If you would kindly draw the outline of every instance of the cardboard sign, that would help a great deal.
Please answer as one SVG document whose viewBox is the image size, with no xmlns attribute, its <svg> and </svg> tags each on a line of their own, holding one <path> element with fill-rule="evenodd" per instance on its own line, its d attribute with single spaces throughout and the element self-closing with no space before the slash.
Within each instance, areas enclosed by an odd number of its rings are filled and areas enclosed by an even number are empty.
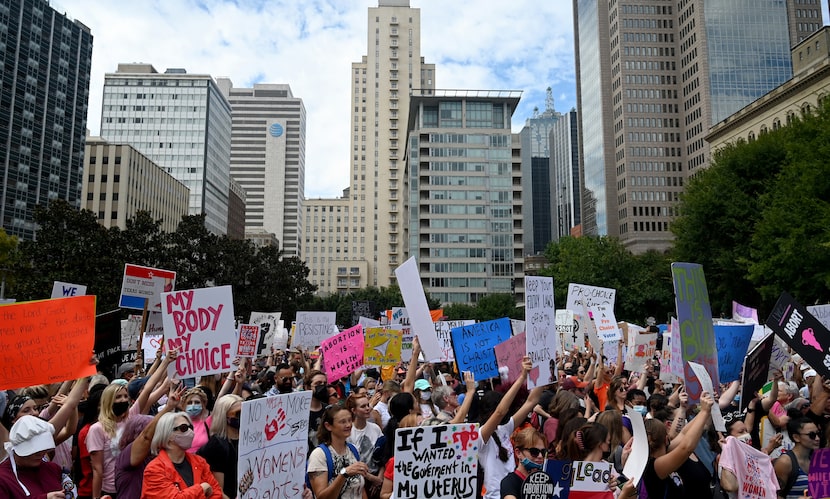
<svg viewBox="0 0 830 499">
<path fill-rule="evenodd" d="M 809 495 L 815 499 L 824 499 L 830 497 L 830 449 L 826 448 L 813 450 L 808 477 L 808 487 Z"/>
<path fill-rule="evenodd" d="M 769 366 L 773 345 L 774 334 L 770 334 L 749 351 L 744 361 L 741 387 L 740 408 L 741 411 L 748 407 L 756 392 L 762 388 L 769 378 Z"/>
<path fill-rule="evenodd" d="M 608 307 L 613 311 L 615 303 L 616 293 L 616 289 L 572 283 L 568 285 L 568 295 L 565 309 L 578 310 L 577 304 L 581 303 L 587 308 L 599 305 Z"/>
<path fill-rule="evenodd" d="M 696 362 L 704 366 L 714 379 L 719 379 L 717 354 L 709 298 L 703 268 L 698 263 L 671 263 L 671 268 L 679 326 L 679 335 L 682 343 L 685 372 L 686 389 L 690 402 L 697 403 L 702 389 L 687 362 Z"/>
<path fill-rule="evenodd" d="M 556 311 L 555 321 L 557 334 L 558 334 L 563 350 L 567 352 L 573 351 L 575 348 L 581 350 L 584 346 L 584 331 L 579 327 L 579 323 L 575 319 L 575 315 L 572 310 L 562 309 Z"/>
<path fill-rule="evenodd" d="M 96 296 L 80 296 L 76 297 L 11 304 L 0 307 L 0 389 L 4 390 L 21 388 L 34 385 L 56 383 L 96 374 L 96 366 L 90 365 L 95 341 L 95 310 Z"/>
<path fill-rule="evenodd" d="M 246 477 L 251 479 L 251 486 L 239 492 L 238 499 L 253 499 L 269 497 L 290 499 L 303 497 L 303 484 L 305 480 L 308 451 L 308 423 L 310 415 L 311 391 L 302 391 L 257 399 L 243 402 L 240 417 L 241 426 L 239 432 L 237 475 L 240 484 L 244 482 Z"/>
<path fill-rule="evenodd" d="M 139 341 L 142 316 L 140 315 L 130 315 L 127 320 L 121 320 L 121 339 L 120 343 L 122 352 L 132 349 L 136 349 Z"/>
<path fill-rule="evenodd" d="M 151 335 L 145 334 L 142 339 L 142 346 L 143 356 L 145 363 L 154 359 L 158 350 L 162 347 L 164 339 L 163 338 L 163 334 L 157 335 Z"/>
<path fill-rule="evenodd" d="M 562 499 L 613 499 L 614 495 L 609 486 L 611 478 L 611 463 L 604 462 L 566 461 L 548 460 L 545 464 L 545 471 L 550 477 L 553 484 L 552 496 L 546 497 L 556 497 Z"/>
<path fill-rule="evenodd" d="M 525 276 L 525 321 L 526 341 L 526 353 L 530 358 L 533 364 L 533 369 L 529 375 L 527 387 L 531 389 L 538 385 L 545 385 L 555 381 L 555 373 L 551 371 L 550 361 L 555 359 L 558 349 L 559 340 L 555 332 L 555 313 L 553 283 L 553 278 L 549 277 Z"/>
<path fill-rule="evenodd" d="M 459 371 L 469 371 L 473 373 L 476 382 L 498 376 L 498 367 L 493 347 L 511 337 L 511 327 L 509 318 L 495 320 L 451 329 L 456 361 Z"/>
<path fill-rule="evenodd" d="M 249 319 L 249 324 L 258 326 L 260 331 L 260 335 L 258 340 L 256 356 L 266 356 L 270 355 L 272 347 L 276 349 L 283 350 L 287 347 L 287 337 L 282 332 L 282 328 L 279 327 L 281 312 L 264 313 L 262 312 L 251 312 Z"/>
<path fill-rule="evenodd" d="M 410 320 L 410 324 L 414 333 L 418 336 L 420 345 L 426 359 L 438 359 L 441 355 L 441 349 L 434 332 L 433 321 L 426 299 L 420 278 L 415 258 L 411 257 L 396 269 L 395 273 Z"/>
<path fill-rule="evenodd" d="M 790 295 L 784 291 L 779 298 L 766 322 L 766 324 L 812 367 L 819 374 L 823 376 L 830 376 L 830 332 L 812 315 Z"/>
<path fill-rule="evenodd" d="M 87 286 L 57 281 L 54 281 L 51 295 L 51 299 L 78 296 L 82 296 L 86 295 Z"/>
<path fill-rule="evenodd" d="M 494 348 L 499 370 L 507 369 L 507 374 L 506 378 L 508 387 L 517 379 L 522 371 L 522 362 L 526 346 L 526 333 L 522 333 L 512 337 L 501 343 L 497 344 Z"/>
<path fill-rule="evenodd" d="M 817 319 L 818 319 L 825 328 L 830 329 L 830 304 L 821 305 L 807 306 L 807 310 Z"/>
<path fill-rule="evenodd" d="M 164 337 L 168 352 L 178 348 L 179 354 L 175 362 L 170 364 L 168 371 L 171 378 L 183 379 L 218 373 L 225 373 L 236 369 L 232 364 L 236 343 L 236 331 L 234 317 L 232 286 L 217 287 L 186 290 L 162 293 L 163 311 Z"/>
<path fill-rule="evenodd" d="M 476 490 L 481 486 L 477 483 L 478 451 L 481 445 L 477 424 L 460 424 L 455 425 L 423 426 L 397 429 L 395 436 L 393 497 L 400 499 L 419 499 L 427 497 L 435 499 L 471 499 L 476 497 Z"/>
<path fill-rule="evenodd" d="M 746 325 L 716 325 L 714 326 L 718 356 L 718 361 L 719 383 L 724 384 L 739 379 L 743 365 L 754 329 L 754 324 L 748 324 Z"/>
<path fill-rule="evenodd" d="M 389 317 L 389 324 L 395 324 L 410 325 L 410 320 L 409 315 L 405 307 L 392 307 L 389 312 L 388 319 Z"/>
<path fill-rule="evenodd" d="M 433 361 L 450 362 L 450 363 L 455 361 L 454 350 L 453 352 L 451 333 L 452 328 L 473 324 L 476 322 L 473 320 L 459 320 L 457 321 L 438 321 L 433 323 L 434 325 L 436 335 L 442 354 L 439 359 L 432 359 Z"/>
<path fill-rule="evenodd" d="M 604 342 L 610 342 L 623 339 L 612 309 L 602 305 L 587 307 L 593 318 L 594 324 L 596 328 L 599 339 Z"/>
<path fill-rule="evenodd" d="M 323 341 L 320 346 L 320 350 L 323 357 L 324 368 L 329 380 L 336 380 L 349 375 L 363 366 L 364 348 L 364 338 L 362 326 L 358 325 L 341 332 Z"/>
<path fill-rule="evenodd" d="M 628 417 L 632 425 L 633 435 L 632 449 L 628 459 L 624 466 L 623 475 L 633 480 L 633 483 L 637 484 L 642 476 L 646 467 L 649 456 L 648 436 L 645 429 L 642 415 L 635 411 L 629 411 Z"/>
<path fill-rule="evenodd" d="M 364 358 L 364 365 L 371 366 L 395 366 L 401 359 L 401 349 L 402 335 L 400 330 L 396 330 L 380 327 L 364 328 L 364 336 L 365 338 L 363 360 Z"/>
<path fill-rule="evenodd" d="M 256 356 L 260 338 L 260 329 L 259 325 L 243 324 L 239 326 L 239 329 L 236 354 L 237 357 L 245 357 L 252 358 Z"/>
<path fill-rule="evenodd" d="M 126 264 L 123 276 L 119 307 L 124 308 L 143 310 L 147 300 L 147 311 L 162 311 L 161 294 L 165 292 L 172 292 L 175 288 L 176 273 L 172 271 L 130 264 Z"/>
<path fill-rule="evenodd" d="M 296 330 L 295 335 L 292 341 L 292 346 L 302 346 L 308 348 L 312 348 L 321 345 L 323 341 L 331 336 L 332 332 L 332 326 L 336 324 L 336 312 L 332 312 L 318 311 L 314 312 L 298 311 L 296 315 Z"/>
<path fill-rule="evenodd" d="M 656 353 L 656 346 L 658 333 L 642 333 L 634 328 L 630 328 L 628 336 L 629 337 L 625 368 L 629 371 L 642 373 L 646 371 L 646 367 L 652 360 Z"/>
<path fill-rule="evenodd" d="M 716 399 L 717 392 L 714 390 L 711 378 L 702 365 L 694 362 L 688 362 L 689 365 L 701 386 L 703 391 L 707 391 Z M 725 422 L 720 410 L 717 400 L 712 406 L 711 413 L 713 425 L 716 431 L 726 432 Z"/>
<path fill-rule="evenodd" d="M 732 305 L 732 316 L 733 320 L 740 322 L 754 324 L 759 324 L 758 315 L 757 310 L 753 308 L 744 306 L 733 300 Z"/>
<path fill-rule="evenodd" d="M 680 377 L 674 374 L 674 368 L 672 360 L 672 355 L 674 347 L 674 336 L 672 332 L 665 332 L 663 335 L 663 341 L 661 355 L 660 380 L 661 380 L 667 383 L 676 384 L 680 382 Z"/>
</svg>

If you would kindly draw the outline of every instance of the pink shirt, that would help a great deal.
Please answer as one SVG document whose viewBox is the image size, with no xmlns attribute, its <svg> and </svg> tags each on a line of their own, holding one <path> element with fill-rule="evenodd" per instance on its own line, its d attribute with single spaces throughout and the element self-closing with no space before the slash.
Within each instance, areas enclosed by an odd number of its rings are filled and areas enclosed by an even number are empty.
<svg viewBox="0 0 830 499">
<path fill-rule="evenodd" d="M 738 496 L 744 499 L 775 499 L 779 486 L 770 457 L 748 445 L 741 442 L 730 435 L 726 440 L 719 462 L 721 468 L 731 471 L 736 476 L 739 488 Z"/>
</svg>

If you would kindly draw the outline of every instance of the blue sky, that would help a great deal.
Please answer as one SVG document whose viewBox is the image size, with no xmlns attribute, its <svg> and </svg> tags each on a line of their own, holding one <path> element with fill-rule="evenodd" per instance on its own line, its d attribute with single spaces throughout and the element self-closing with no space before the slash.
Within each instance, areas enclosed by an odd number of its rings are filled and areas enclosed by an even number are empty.
<svg viewBox="0 0 830 499">
<path fill-rule="evenodd" d="M 303 99 L 307 114 L 306 167 L 306 197 L 338 197 L 348 185 L 350 86 L 350 65 L 367 53 L 368 8 L 377 6 L 377 0 L 226 0 L 139 0 L 125 1 L 51 0 L 51 6 L 90 27 L 94 38 L 88 126 L 94 135 L 99 133 L 104 73 L 116 71 L 118 62 L 148 62 L 161 72 L 170 67 L 184 68 L 189 72 L 229 78 L 239 87 L 259 82 L 290 84 L 294 95 Z M 567 111 L 576 105 L 571 0 L 513 0 L 509 3 L 493 0 L 410 0 L 410 6 L 421 9 L 422 53 L 427 63 L 436 63 L 436 87 L 446 89 L 490 89 L 523 90 L 522 100 L 513 118 L 513 131 L 519 131 L 535 106 L 544 109 L 546 88 L 551 85 L 557 111 Z"/>
</svg>

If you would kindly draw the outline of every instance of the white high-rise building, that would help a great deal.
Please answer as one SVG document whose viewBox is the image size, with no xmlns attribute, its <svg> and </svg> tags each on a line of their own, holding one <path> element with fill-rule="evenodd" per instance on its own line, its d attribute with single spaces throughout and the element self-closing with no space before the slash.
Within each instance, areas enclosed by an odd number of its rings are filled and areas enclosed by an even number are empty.
<svg viewBox="0 0 830 499">
<path fill-rule="evenodd" d="M 189 215 L 205 213 L 205 226 L 211 232 L 221 235 L 227 234 L 231 136 L 231 107 L 210 75 L 200 74 L 188 74 L 182 69 L 168 69 L 161 75 L 149 64 L 119 64 L 116 72 L 105 75 L 101 125 L 101 136 L 108 141 L 129 144 L 187 186 L 190 190 Z"/>
</svg>

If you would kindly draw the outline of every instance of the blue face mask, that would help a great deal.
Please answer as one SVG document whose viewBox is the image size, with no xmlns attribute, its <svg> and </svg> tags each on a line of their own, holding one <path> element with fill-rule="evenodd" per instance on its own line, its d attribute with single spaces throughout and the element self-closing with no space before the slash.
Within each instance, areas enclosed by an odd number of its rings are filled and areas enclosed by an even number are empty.
<svg viewBox="0 0 830 499">
<path fill-rule="evenodd" d="M 526 457 L 522 459 L 521 463 L 524 467 L 526 470 L 531 471 L 538 469 L 543 469 L 543 464 L 539 464 Z"/>
<path fill-rule="evenodd" d="M 633 410 L 639 413 L 643 416 L 645 417 L 648 412 L 647 408 L 641 405 L 637 405 L 632 407 Z"/>
<path fill-rule="evenodd" d="M 186 411 L 192 418 L 201 414 L 203 409 L 201 404 L 190 404 L 186 406 Z"/>
</svg>

